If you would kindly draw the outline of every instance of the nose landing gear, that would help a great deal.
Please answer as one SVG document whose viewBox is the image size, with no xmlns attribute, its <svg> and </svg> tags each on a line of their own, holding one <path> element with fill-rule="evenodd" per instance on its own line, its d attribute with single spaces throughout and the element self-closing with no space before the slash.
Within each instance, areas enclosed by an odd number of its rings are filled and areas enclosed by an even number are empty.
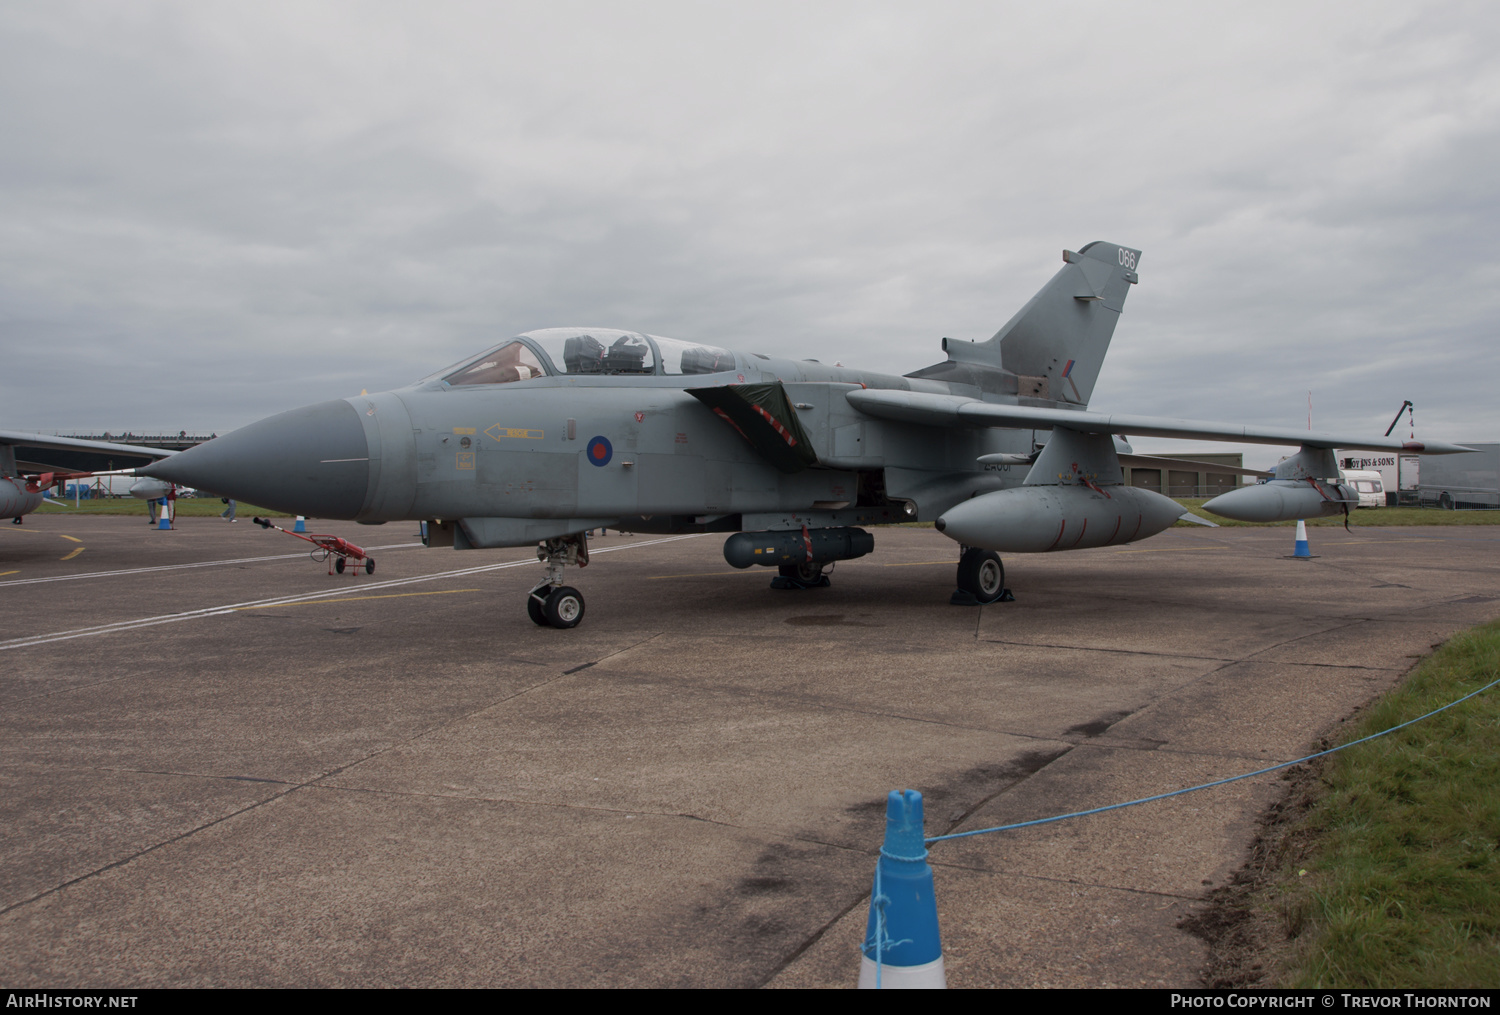
<svg viewBox="0 0 1500 1015">
<path fill-rule="evenodd" d="M 527 594 L 527 612 L 532 621 L 538 625 L 566 629 L 576 627 L 583 619 L 585 608 L 583 596 L 578 590 L 563 584 L 564 568 L 571 563 L 583 568 L 589 563 L 586 534 L 580 533 L 547 540 L 538 547 L 537 556 L 546 566 L 546 577 Z"/>
</svg>

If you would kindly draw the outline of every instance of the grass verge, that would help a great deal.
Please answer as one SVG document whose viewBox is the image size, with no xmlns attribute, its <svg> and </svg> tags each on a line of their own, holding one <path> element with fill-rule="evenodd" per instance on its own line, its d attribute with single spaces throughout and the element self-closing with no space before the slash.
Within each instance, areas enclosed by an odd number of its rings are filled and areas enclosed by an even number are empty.
<svg viewBox="0 0 1500 1015">
<path fill-rule="evenodd" d="M 1334 756 L 1323 773 L 1326 792 L 1307 819 L 1319 838 L 1312 854 L 1286 882 L 1283 908 L 1290 928 L 1302 924 L 1302 945 L 1280 979 L 1288 986 L 1401 987 L 1470 987 L 1500 983 L 1500 692 L 1499 687 L 1409 728 Z M 1500 677 L 1500 625 L 1499 621 L 1457 636 L 1423 662 L 1404 684 L 1369 708 L 1352 740 L 1375 733 L 1419 716 Z"/>
<path fill-rule="evenodd" d="M 1339 753 L 1293 776 L 1289 798 L 1271 812 L 1251 862 L 1231 886 L 1215 894 L 1208 912 L 1184 923 L 1211 944 L 1210 985 L 1347 988 L 1473 988 L 1500 984 L 1500 690 L 1499 686 L 1399 732 Z M 1423 661 L 1400 686 L 1370 706 L 1343 742 L 1358 740 L 1422 715 L 1500 678 L 1500 621 L 1459 634 Z"/>
</svg>

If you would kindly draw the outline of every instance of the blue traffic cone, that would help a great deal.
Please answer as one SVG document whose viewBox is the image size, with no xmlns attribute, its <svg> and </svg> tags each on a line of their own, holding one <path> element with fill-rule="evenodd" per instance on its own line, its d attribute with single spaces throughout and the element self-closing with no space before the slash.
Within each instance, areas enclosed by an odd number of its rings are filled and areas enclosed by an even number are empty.
<svg viewBox="0 0 1500 1015">
<path fill-rule="evenodd" d="M 1311 558 L 1311 554 L 1304 520 L 1298 520 L 1295 537 L 1294 552 L 1293 556 L 1297 558 Z"/>
<path fill-rule="evenodd" d="M 157 528 L 160 530 L 170 530 L 173 528 L 171 516 L 171 510 L 168 501 L 163 498 L 161 505 Z"/>
<path fill-rule="evenodd" d="M 293 532 L 300 533 L 306 533 L 305 517 L 300 515 L 296 516 Z"/>
<path fill-rule="evenodd" d="M 946 984 L 931 866 L 926 861 L 922 796 L 918 791 L 907 790 L 888 794 L 886 833 L 876 869 L 858 986 L 864 988 L 944 989 Z"/>
</svg>

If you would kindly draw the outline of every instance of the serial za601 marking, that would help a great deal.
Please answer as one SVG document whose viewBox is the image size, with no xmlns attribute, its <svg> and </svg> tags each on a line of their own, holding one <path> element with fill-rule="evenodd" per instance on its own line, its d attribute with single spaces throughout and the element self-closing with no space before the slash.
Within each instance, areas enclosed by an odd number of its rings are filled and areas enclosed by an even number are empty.
<svg viewBox="0 0 1500 1015">
<path fill-rule="evenodd" d="M 1162 460 L 1133 456 L 1117 433 L 1301 446 L 1268 483 L 1227 493 L 1207 506 L 1229 517 L 1294 519 L 1344 510 L 1358 495 L 1340 483 L 1332 448 L 1451 454 L 1462 447 L 1087 412 L 1086 407 L 1139 262 L 1134 249 L 1097 242 L 1063 255 L 1063 269 L 987 342 L 942 341 L 947 360 L 902 377 L 731 351 L 713 346 L 608 329 L 562 328 L 529 332 L 400 390 L 321 403 L 274 416 L 140 471 L 286 512 L 369 523 L 425 519 L 428 543 L 463 549 L 537 544 L 547 575 L 527 596 L 528 612 L 537 623 L 571 628 L 584 616 L 583 596 L 563 583 L 565 565 L 588 563 L 586 532 L 605 526 L 650 533 L 730 532 L 724 555 L 735 567 L 776 566 L 779 588 L 826 585 L 825 564 L 870 553 L 874 539 L 857 525 L 927 519 L 962 546 L 955 601 L 991 603 L 1004 595 L 1004 571 L 996 551 L 1042 552 L 1129 543 L 1162 532 L 1184 513 L 1169 497 L 1122 485 L 1121 463 L 1162 466 Z"/>
</svg>

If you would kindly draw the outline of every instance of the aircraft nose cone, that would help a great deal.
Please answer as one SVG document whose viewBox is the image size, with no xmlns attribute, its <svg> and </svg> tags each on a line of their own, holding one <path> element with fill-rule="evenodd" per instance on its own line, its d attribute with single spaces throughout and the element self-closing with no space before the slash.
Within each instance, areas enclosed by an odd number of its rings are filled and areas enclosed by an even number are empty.
<svg viewBox="0 0 1500 1015">
<path fill-rule="evenodd" d="M 359 513 L 367 497 L 370 473 L 369 448 L 359 414 L 346 400 L 320 403 L 272 416 L 141 469 L 142 473 L 286 513 L 350 520 Z"/>
</svg>

